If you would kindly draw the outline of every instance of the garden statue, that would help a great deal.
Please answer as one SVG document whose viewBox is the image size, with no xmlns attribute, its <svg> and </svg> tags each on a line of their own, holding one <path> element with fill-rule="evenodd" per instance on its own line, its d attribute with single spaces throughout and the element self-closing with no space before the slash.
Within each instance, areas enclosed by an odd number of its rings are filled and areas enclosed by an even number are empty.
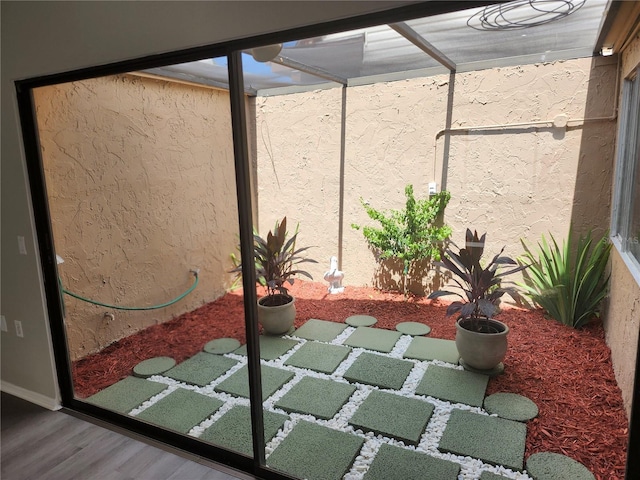
<svg viewBox="0 0 640 480">
<path fill-rule="evenodd" d="M 331 294 L 342 293 L 344 290 L 344 286 L 342 286 L 342 281 L 344 277 L 344 273 L 338 269 L 338 260 L 336 256 L 332 256 L 330 260 L 330 268 L 324 275 L 324 280 L 329 282 L 329 286 L 328 290 Z"/>
</svg>

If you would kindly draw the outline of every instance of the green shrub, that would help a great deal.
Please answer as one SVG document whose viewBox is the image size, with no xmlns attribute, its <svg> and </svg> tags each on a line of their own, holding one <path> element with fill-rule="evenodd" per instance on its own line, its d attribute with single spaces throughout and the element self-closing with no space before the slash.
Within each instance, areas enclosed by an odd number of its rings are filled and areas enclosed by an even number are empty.
<svg viewBox="0 0 640 480">
<path fill-rule="evenodd" d="M 572 255 L 572 233 L 571 228 L 568 236 L 561 249 L 550 233 L 551 244 L 543 236 L 538 245 L 537 257 L 521 239 L 525 252 L 524 260 L 531 264 L 524 276 L 524 282 L 522 286 L 533 301 L 545 310 L 549 316 L 566 325 L 579 329 L 594 317 L 599 315 L 599 305 L 607 294 L 609 277 L 605 273 L 611 248 L 607 234 L 600 240 L 594 243 L 591 237 L 591 230 L 587 235 L 579 237 L 575 250 Z"/>
<path fill-rule="evenodd" d="M 416 200 L 413 191 L 413 185 L 406 185 L 405 190 L 406 202 L 404 210 L 392 210 L 386 214 L 368 205 L 361 199 L 360 200 L 368 216 L 379 223 L 381 227 L 350 225 L 355 229 L 362 230 L 364 236 L 368 243 L 379 255 L 379 260 L 395 258 L 403 262 L 403 280 L 405 297 L 407 293 L 407 277 L 413 263 L 420 260 L 439 260 L 442 247 L 451 234 L 451 228 L 441 223 L 445 208 L 450 199 L 450 193 L 445 191 L 432 195 L 427 199 Z"/>
</svg>

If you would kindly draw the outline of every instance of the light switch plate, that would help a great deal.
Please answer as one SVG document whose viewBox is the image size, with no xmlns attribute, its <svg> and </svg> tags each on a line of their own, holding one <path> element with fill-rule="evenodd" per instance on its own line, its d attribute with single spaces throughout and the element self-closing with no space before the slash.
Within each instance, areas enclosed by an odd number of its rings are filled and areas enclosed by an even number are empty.
<svg viewBox="0 0 640 480">
<path fill-rule="evenodd" d="M 23 338 L 24 336 L 22 325 L 21 321 L 17 320 L 14 321 L 14 322 L 17 336 Z"/>
<path fill-rule="evenodd" d="M 23 255 L 27 255 L 27 251 L 26 247 L 25 238 L 24 236 L 19 236 L 17 237 L 18 241 L 19 253 Z"/>
</svg>

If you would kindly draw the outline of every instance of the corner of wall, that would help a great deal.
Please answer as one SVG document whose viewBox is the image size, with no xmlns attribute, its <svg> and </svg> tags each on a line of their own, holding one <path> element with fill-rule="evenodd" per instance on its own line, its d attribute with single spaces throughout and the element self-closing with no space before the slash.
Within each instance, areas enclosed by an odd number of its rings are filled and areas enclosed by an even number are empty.
<svg viewBox="0 0 640 480">
<path fill-rule="evenodd" d="M 628 417 L 630 417 L 634 386 L 635 363 L 629 360 L 636 358 L 640 328 L 640 287 L 629 270 L 617 248 L 613 247 L 611 255 L 611 268 L 610 293 L 605 309 L 604 321 L 606 341 L 611 350 L 611 356 L 616 380 L 621 390 L 625 409 Z"/>
<path fill-rule="evenodd" d="M 0 389 L 1 391 L 20 398 L 24 400 L 54 411 L 62 408 L 61 401 L 58 395 L 54 398 L 29 390 L 5 381 L 0 380 Z"/>
</svg>

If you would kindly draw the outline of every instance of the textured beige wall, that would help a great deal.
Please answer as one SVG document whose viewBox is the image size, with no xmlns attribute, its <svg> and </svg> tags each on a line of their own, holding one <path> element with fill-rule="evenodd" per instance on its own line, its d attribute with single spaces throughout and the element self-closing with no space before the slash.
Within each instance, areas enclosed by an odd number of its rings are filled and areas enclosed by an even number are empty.
<svg viewBox="0 0 640 480">
<path fill-rule="evenodd" d="M 621 66 L 621 74 L 622 78 L 627 77 L 633 70 L 637 68 L 640 63 L 640 34 L 636 34 L 635 39 L 629 43 L 628 47 L 621 53 L 622 57 Z"/>
<path fill-rule="evenodd" d="M 72 359 L 79 358 L 154 323 L 162 322 L 220 296 L 229 285 L 229 255 L 236 246 L 237 218 L 229 98 L 227 92 L 132 76 L 114 76 L 37 89 L 35 95 L 56 252 L 66 260 L 59 268 L 64 286 L 71 291 L 105 303 L 129 306 L 145 306 L 163 303 L 179 295 L 193 283 L 191 268 L 200 268 L 200 284 L 196 290 L 175 305 L 160 310 L 127 312 L 92 305 L 65 295 L 67 333 Z M 114 320 L 104 316 L 105 312 L 113 313 Z"/>
<path fill-rule="evenodd" d="M 256 97 L 257 205 L 259 232 L 265 236 L 277 221 L 286 215 L 290 233 L 295 231 L 296 223 L 300 225 L 298 247 L 312 246 L 307 255 L 319 261 L 319 265 L 303 264 L 305 270 L 312 272 L 315 280 L 322 281 L 322 273 L 328 269 L 330 256 L 338 254 L 338 224 L 340 180 L 340 149 L 341 89 L 330 89 L 299 95 L 288 95 L 269 98 Z"/>
<path fill-rule="evenodd" d="M 526 128 L 460 132 L 455 129 L 491 124 L 508 124 L 551 119 L 561 113 L 572 119 L 610 115 L 613 94 L 602 96 L 603 87 L 616 77 L 614 64 L 592 65 L 590 59 L 508 68 L 457 75 L 450 114 L 454 131 L 441 135 L 447 116 L 450 76 L 445 76 L 340 89 L 256 99 L 255 136 L 259 228 L 263 234 L 280 218 L 287 214 L 291 227 L 300 222 L 299 246 L 315 246 L 309 254 L 321 262 L 307 267 L 320 282 L 332 255 L 341 254 L 347 285 L 391 286 L 398 278 L 381 278 L 374 257 L 361 235 L 349 225 L 369 223 L 359 201 L 360 197 L 380 209 L 400 208 L 404 203 L 404 185 L 413 182 L 417 196 L 426 195 L 428 181 L 442 182 L 443 157 L 449 144 L 446 180 L 453 197 L 445 216 L 459 242 L 467 225 L 489 233 L 490 251 L 506 244 L 508 254 L 520 254 L 519 237 L 535 241 L 548 230 L 562 238 L 573 219 L 581 229 L 595 227 L 602 231 L 608 223 L 613 122 L 570 123 L 570 129 Z M 36 96 L 57 252 L 66 259 L 60 270 L 66 288 L 110 304 L 141 305 L 160 303 L 185 290 L 192 280 L 187 270 L 195 266 L 203 270 L 199 290 L 176 306 L 152 312 L 113 312 L 115 321 L 103 315 L 107 310 L 66 297 L 68 334 L 73 358 L 81 357 L 150 324 L 160 322 L 220 295 L 229 284 L 229 253 L 235 249 L 236 212 L 228 96 L 220 91 L 130 76 L 119 76 L 39 89 Z M 343 244 L 339 245 L 342 134 L 345 140 L 344 177 Z M 342 103 L 346 100 L 346 123 L 342 132 Z M 430 289 L 430 273 L 421 281 Z"/>
<path fill-rule="evenodd" d="M 625 408 L 629 417 L 634 385 L 635 363 L 637 349 L 638 333 L 640 329 L 640 287 L 621 258 L 618 250 L 614 247 L 611 254 L 611 270 L 610 291 L 608 299 L 606 312 L 604 316 L 607 342 L 611 349 L 612 361 L 617 382 L 621 390 Z"/>
<path fill-rule="evenodd" d="M 629 267 L 621 257 L 615 245 L 611 255 L 611 277 L 610 292 L 605 316 L 606 338 L 612 352 L 612 360 L 617 381 L 622 391 L 623 400 L 628 415 L 630 415 L 632 397 L 634 385 L 635 363 L 638 345 L 638 336 L 640 328 L 640 285 L 630 272 Z M 637 37 L 621 55 L 621 80 L 628 76 L 640 63 L 640 36 Z"/>
<path fill-rule="evenodd" d="M 551 232 L 561 240 L 573 220 L 579 230 L 593 228 L 600 234 L 608 227 L 615 121 L 572 122 L 569 129 L 543 128 L 494 129 L 470 133 L 458 132 L 437 136 L 446 125 L 449 93 L 453 90 L 450 127 L 455 128 L 552 120 L 561 113 L 576 121 L 588 117 L 609 117 L 613 112 L 616 62 L 586 59 L 504 68 L 458 74 L 452 86 L 448 75 L 348 88 L 346 110 L 342 267 L 347 285 L 380 285 L 374 257 L 360 233 L 349 226 L 370 222 L 359 203 L 360 196 L 379 210 L 403 207 L 405 184 L 412 183 L 417 196 L 426 196 L 428 181 L 442 182 L 443 161 L 448 143 L 447 189 L 453 194 L 444 220 L 453 227 L 455 241 L 462 240 L 466 226 L 488 233 L 489 248 L 494 251 L 505 245 L 512 256 L 521 254 L 520 237 L 536 243 L 543 233 Z M 341 111 L 342 96 L 338 89 L 257 99 L 259 212 L 261 230 L 266 230 L 283 213 L 300 222 L 304 243 L 319 246 L 312 253 L 323 263 L 312 270 L 316 278 L 321 279 L 330 256 L 338 253 Z"/>
</svg>

